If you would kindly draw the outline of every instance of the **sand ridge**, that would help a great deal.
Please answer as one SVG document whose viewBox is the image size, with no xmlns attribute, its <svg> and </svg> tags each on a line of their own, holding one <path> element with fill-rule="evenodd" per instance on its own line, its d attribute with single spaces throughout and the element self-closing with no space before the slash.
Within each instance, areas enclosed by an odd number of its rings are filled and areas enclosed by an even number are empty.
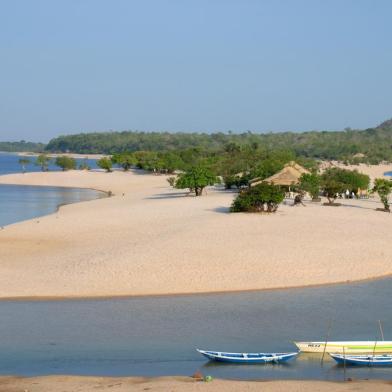
<svg viewBox="0 0 392 392">
<path fill-rule="evenodd" d="M 209 189 L 207 195 L 199 198 L 186 196 L 187 192 L 170 189 L 165 177 L 137 172 L 115 172 L 111 173 L 72 171 L 5 175 L 0 177 L 0 183 L 84 187 L 114 192 L 113 197 L 64 206 L 55 214 L 8 226 L 0 231 L 0 298 L 21 297 L 69 297 L 170 294 L 266 289 L 331 283 L 365 279 L 392 274 L 391 215 L 374 211 L 380 204 L 378 199 L 365 201 L 353 200 L 344 201 L 346 206 L 332 208 L 309 202 L 306 207 L 281 206 L 276 215 L 240 214 L 229 214 L 228 209 L 236 193 Z"/>
</svg>

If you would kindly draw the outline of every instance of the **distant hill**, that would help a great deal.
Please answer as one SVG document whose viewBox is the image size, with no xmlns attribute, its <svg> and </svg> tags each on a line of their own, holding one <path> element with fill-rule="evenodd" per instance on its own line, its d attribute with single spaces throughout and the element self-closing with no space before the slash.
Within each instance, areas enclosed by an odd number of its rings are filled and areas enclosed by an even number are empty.
<svg viewBox="0 0 392 392">
<path fill-rule="evenodd" d="M 240 134 L 224 133 L 214 133 L 210 134 L 202 133 L 137 132 L 132 131 L 93 133 L 84 133 L 73 135 L 60 136 L 51 140 L 45 148 L 49 152 L 100 153 L 111 154 L 126 151 L 157 151 L 180 150 L 192 148 L 197 148 L 209 151 L 218 151 L 223 149 L 230 143 L 241 145 L 256 145 L 269 150 L 284 149 L 293 151 L 299 156 L 332 160 L 336 159 L 374 163 L 384 160 L 392 161 L 392 118 L 373 128 L 364 130 L 324 131 L 268 133 L 256 133 L 248 132 Z"/>
<path fill-rule="evenodd" d="M 3 152 L 39 152 L 44 151 L 46 145 L 42 143 L 27 142 L 22 140 L 23 141 L 13 142 L 0 142 L 0 151 Z"/>
</svg>

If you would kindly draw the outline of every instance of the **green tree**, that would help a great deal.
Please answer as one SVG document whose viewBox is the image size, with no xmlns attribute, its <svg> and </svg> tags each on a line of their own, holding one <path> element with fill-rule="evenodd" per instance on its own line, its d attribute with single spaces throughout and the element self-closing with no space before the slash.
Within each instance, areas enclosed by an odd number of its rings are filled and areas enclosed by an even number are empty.
<svg viewBox="0 0 392 392">
<path fill-rule="evenodd" d="M 384 210 L 390 213 L 389 196 L 392 191 L 392 181 L 387 179 L 377 178 L 374 183 L 373 192 L 377 192 L 384 206 Z"/>
<path fill-rule="evenodd" d="M 107 172 L 112 172 L 112 161 L 110 158 L 104 157 L 97 161 L 97 166 L 106 171 Z"/>
<path fill-rule="evenodd" d="M 49 157 L 45 154 L 40 154 L 36 159 L 35 164 L 38 166 L 40 166 L 42 171 L 48 171 L 49 169 L 49 163 L 51 162 L 51 158 Z"/>
<path fill-rule="evenodd" d="M 115 154 L 111 157 L 111 161 L 115 164 L 116 164 L 123 168 L 124 171 L 128 171 L 132 166 L 136 164 L 136 160 L 135 156 L 131 153 L 127 153 L 126 152 L 122 153 Z"/>
<path fill-rule="evenodd" d="M 22 168 L 22 172 L 25 173 L 26 171 L 26 166 L 30 164 L 30 160 L 27 158 L 23 158 L 25 157 L 21 158 L 20 158 L 18 162 L 20 164 Z"/>
<path fill-rule="evenodd" d="M 67 156 L 58 156 L 55 161 L 56 166 L 60 167 L 62 170 L 63 171 L 71 170 L 75 170 L 77 165 L 76 166 L 76 161 L 74 158 Z"/>
<path fill-rule="evenodd" d="M 324 191 L 326 197 L 327 197 L 330 204 L 333 204 L 336 198 L 336 194 L 342 193 L 346 191 L 357 193 L 358 189 L 367 189 L 370 182 L 370 178 L 366 175 L 359 172 L 355 170 L 353 171 L 345 169 L 337 168 L 330 168 L 325 171 L 321 176 L 321 187 Z"/>
<path fill-rule="evenodd" d="M 213 185 L 220 182 L 218 178 L 207 168 L 202 166 L 198 166 L 193 168 L 179 175 L 175 183 L 175 188 L 180 189 L 184 189 L 189 188 L 191 192 L 195 192 L 195 196 L 201 196 L 205 187 L 209 185 Z"/>
<path fill-rule="evenodd" d="M 305 173 L 301 175 L 299 187 L 302 191 L 308 192 L 311 196 L 312 200 L 316 200 L 319 199 L 320 187 L 320 180 L 321 182 L 320 176 L 316 173 Z"/>
<path fill-rule="evenodd" d="M 265 182 L 263 182 L 255 186 L 242 191 L 239 194 L 233 202 L 230 211 L 233 212 L 276 212 L 280 203 L 284 200 L 284 191 L 278 186 Z"/>
</svg>

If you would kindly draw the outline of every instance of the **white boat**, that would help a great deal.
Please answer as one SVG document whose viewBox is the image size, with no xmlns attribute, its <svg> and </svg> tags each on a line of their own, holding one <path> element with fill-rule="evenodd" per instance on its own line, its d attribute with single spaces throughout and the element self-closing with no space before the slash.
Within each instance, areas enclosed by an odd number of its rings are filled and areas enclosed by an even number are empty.
<svg viewBox="0 0 392 392">
<path fill-rule="evenodd" d="M 324 351 L 327 353 L 343 353 L 347 354 L 368 353 L 392 353 L 392 341 L 330 341 L 326 342 L 318 341 L 312 342 L 294 342 L 301 352 L 316 353 L 323 353 Z"/>
<path fill-rule="evenodd" d="M 334 354 L 330 353 L 329 355 L 340 365 L 347 365 L 368 366 L 392 366 L 392 355 L 350 355 Z"/>
<path fill-rule="evenodd" d="M 220 362 L 237 363 L 255 364 L 266 363 L 275 363 L 284 362 L 294 358 L 298 356 L 299 352 L 273 353 L 235 353 L 225 352 L 209 351 L 197 349 L 198 352 L 209 359 Z"/>
</svg>

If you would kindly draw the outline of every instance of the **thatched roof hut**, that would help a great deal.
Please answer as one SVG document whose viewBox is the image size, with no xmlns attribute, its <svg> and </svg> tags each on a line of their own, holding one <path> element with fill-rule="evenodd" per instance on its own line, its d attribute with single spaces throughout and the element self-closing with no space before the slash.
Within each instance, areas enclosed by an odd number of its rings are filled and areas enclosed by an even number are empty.
<svg viewBox="0 0 392 392">
<path fill-rule="evenodd" d="M 276 185 L 289 186 L 295 185 L 299 183 L 299 180 L 302 174 L 306 174 L 310 173 L 309 171 L 295 162 L 293 161 L 286 164 L 284 168 L 277 173 L 272 176 L 265 179 L 257 178 L 254 179 L 249 182 L 250 186 L 254 186 L 260 184 L 261 182 L 265 182 L 272 183 Z"/>
</svg>

